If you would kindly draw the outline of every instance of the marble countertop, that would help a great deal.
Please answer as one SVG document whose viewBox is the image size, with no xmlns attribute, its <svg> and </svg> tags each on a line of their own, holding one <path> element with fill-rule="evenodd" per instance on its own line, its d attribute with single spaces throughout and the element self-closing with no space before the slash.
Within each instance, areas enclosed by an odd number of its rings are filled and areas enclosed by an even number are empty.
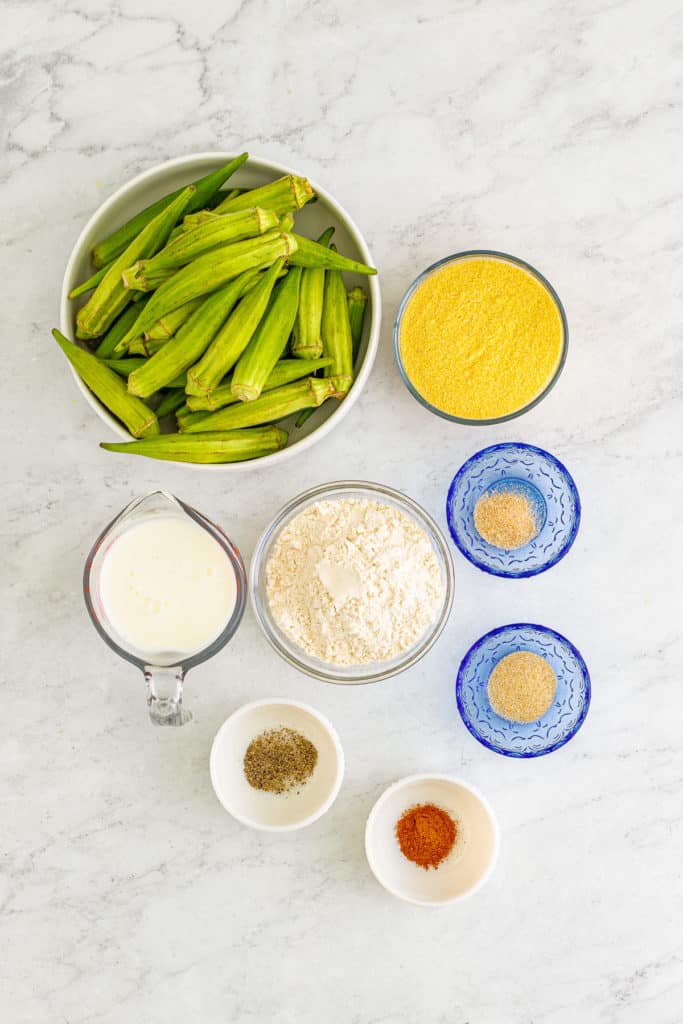
<svg viewBox="0 0 683 1024">
<path fill-rule="evenodd" d="M 209 1024 L 416 1024 L 675 1024 L 683 1007 L 682 880 L 681 534 L 682 106 L 683 15 L 679 0 L 405 2 L 118 0 L 17 0 L 4 4 L 2 204 L 4 513 L 2 555 L 2 781 L 0 1017 L 9 1024 L 154 1024 L 189 1020 Z M 108 431 L 83 400 L 51 339 L 65 260 L 86 218 L 121 182 L 164 159 L 195 151 L 242 149 L 305 169 L 344 204 L 364 230 L 380 272 L 385 314 L 378 360 L 366 390 L 341 430 L 286 465 L 232 479 L 107 455 L 97 447 Z M 102 525 L 134 496 L 159 487 L 170 489 L 222 523 L 248 558 L 260 530 L 285 500 L 308 486 L 344 476 L 378 480 L 408 492 L 444 524 L 444 497 L 453 472 L 478 447 L 512 438 L 545 446 L 568 464 L 583 497 L 584 521 L 571 555 L 545 576 L 518 582 L 487 578 L 455 553 L 456 597 L 452 619 L 435 649 L 407 674 L 374 686 L 348 689 L 315 683 L 287 666 L 269 649 L 250 612 L 231 647 L 190 675 L 185 692 L 195 720 L 183 730 L 154 730 L 147 720 L 142 680 L 103 645 L 87 620 L 80 589 L 83 558 Z M 419 408 L 401 384 L 390 350 L 391 323 L 402 292 L 420 269 L 446 253 L 475 247 L 502 249 L 525 257 L 547 275 L 565 301 L 571 336 L 567 368 L 548 400 L 503 428 L 450 426 Z M 346 781 L 332 811 L 306 831 L 279 838 L 248 831 L 224 814 L 211 789 L 206 765 L 212 736 L 229 712 L 251 698 L 282 694 L 312 703 L 336 723 L 347 755 Z M 570 745 L 549 757 L 525 763 L 502 758 L 477 745 L 457 717 L 452 685 L 462 653 L 485 630 L 518 619 L 543 622 L 570 637 L 589 662 L 595 694 L 587 722 Z M 428 911 L 395 901 L 372 878 L 362 849 L 365 818 L 384 786 L 407 773 L 433 771 L 459 774 L 485 792 L 501 819 L 502 845 L 498 871 L 477 897 L 446 910 Z"/>
</svg>

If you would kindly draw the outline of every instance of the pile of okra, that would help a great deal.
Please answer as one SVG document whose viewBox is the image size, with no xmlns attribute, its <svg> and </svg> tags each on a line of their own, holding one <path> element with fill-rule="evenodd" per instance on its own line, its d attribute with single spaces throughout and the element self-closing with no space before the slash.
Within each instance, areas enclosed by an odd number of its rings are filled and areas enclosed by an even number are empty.
<svg viewBox="0 0 683 1024">
<path fill-rule="evenodd" d="M 289 434 L 276 424 L 298 412 L 295 430 L 326 400 L 343 400 L 352 386 L 368 294 L 361 287 L 346 291 L 343 271 L 374 275 L 375 269 L 337 253 L 330 227 L 315 241 L 294 232 L 294 215 L 316 196 L 308 180 L 291 174 L 252 190 L 225 187 L 230 177 L 249 157 L 245 152 L 224 167 L 151 204 L 92 249 L 93 275 L 70 293 L 69 298 L 90 295 L 76 315 L 76 344 L 54 329 L 54 337 L 85 384 L 137 440 L 100 445 L 106 449 L 173 461 L 219 463 L 256 459 L 285 447 Z"/>
</svg>

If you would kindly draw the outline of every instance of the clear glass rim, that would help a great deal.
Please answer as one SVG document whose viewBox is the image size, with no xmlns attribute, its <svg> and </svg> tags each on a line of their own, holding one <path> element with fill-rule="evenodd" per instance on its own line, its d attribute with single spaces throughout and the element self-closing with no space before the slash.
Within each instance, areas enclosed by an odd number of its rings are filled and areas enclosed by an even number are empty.
<svg viewBox="0 0 683 1024">
<path fill-rule="evenodd" d="M 261 629 L 269 643 L 286 662 L 307 675 L 320 681 L 346 686 L 362 685 L 377 682 L 405 671 L 423 658 L 436 642 L 449 618 L 453 602 L 454 588 L 454 572 L 451 554 L 445 538 L 437 523 L 416 501 L 397 490 L 374 482 L 358 480 L 342 480 L 315 486 L 296 496 L 282 507 L 261 534 L 256 544 L 250 566 L 249 579 L 252 608 Z M 267 596 L 260 593 L 258 580 L 266 551 L 288 517 L 311 499 L 323 499 L 333 497 L 341 492 L 354 490 L 372 493 L 394 501 L 426 528 L 431 540 L 435 547 L 446 578 L 444 598 L 438 617 L 419 643 L 397 662 L 388 662 L 386 668 L 382 668 L 380 663 L 373 663 L 376 667 L 371 671 L 353 676 L 345 676 L 333 666 L 314 665 L 293 653 L 280 639 L 280 633 L 267 612 Z"/>
<path fill-rule="evenodd" d="M 150 498 L 159 495 L 176 504 L 192 519 L 211 534 L 228 556 L 236 576 L 237 586 L 237 599 L 232 615 L 221 634 L 207 647 L 190 656 L 179 659 L 174 666 L 180 668 L 183 674 L 217 654 L 234 636 L 243 617 L 247 601 L 247 575 L 242 557 L 238 549 L 219 527 L 196 510 L 169 492 L 162 490 L 155 490 L 135 499 L 115 516 L 100 533 L 88 553 L 83 571 L 83 596 L 90 619 L 97 632 L 107 646 L 123 659 L 144 671 L 149 667 L 158 667 L 153 660 L 141 658 L 120 646 L 105 630 L 94 607 L 91 595 L 90 578 L 94 561 L 105 538 L 121 519 Z"/>
<path fill-rule="evenodd" d="M 393 333 L 393 343 L 394 357 L 403 383 L 414 398 L 427 410 L 448 421 L 471 426 L 481 426 L 501 424 L 519 417 L 532 409 L 546 397 L 556 384 L 564 368 L 567 358 L 569 339 L 568 323 L 564 307 L 554 287 L 535 267 L 523 259 L 504 252 L 493 250 L 480 249 L 462 251 L 443 257 L 425 269 L 415 278 L 402 297 L 394 322 Z M 519 409 L 500 417 L 481 419 L 474 419 L 456 416 L 438 408 L 431 403 L 416 389 L 405 370 L 400 349 L 400 326 L 406 308 L 413 294 L 426 277 L 445 264 L 477 257 L 495 258 L 509 262 L 525 270 L 535 277 L 549 293 L 558 310 L 562 325 L 562 349 L 558 365 L 553 375 L 542 391 L 526 405 Z"/>
<path fill-rule="evenodd" d="M 481 449 L 468 458 L 453 477 L 446 497 L 446 518 L 450 535 L 459 551 L 469 562 L 481 571 L 499 578 L 516 579 L 528 578 L 545 572 L 552 568 L 567 555 L 575 541 L 581 521 L 581 500 L 573 477 L 561 460 L 544 449 L 524 442 L 502 442 Z M 477 559 L 462 545 L 453 520 L 452 507 L 453 495 L 458 484 L 467 471 L 484 455 L 496 451 L 504 451 L 512 448 L 521 449 L 542 455 L 557 467 L 566 481 L 576 512 L 572 526 L 563 546 L 558 552 L 544 563 L 532 569 L 517 570 L 501 569 L 486 565 Z"/>
<path fill-rule="evenodd" d="M 527 622 L 506 624 L 489 631 L 472 644 L 463 657 L 458 670 L 455 687 L 456 702 L 461 719 L 468 731 L 481 745 L 494 752 L 503 756 L 519 759 L 528 759 L 546 755 L 559 749 L 568 743 L 576 734 L 584 723 L 591 701 L 591 683 L 589 671 L 581 653 L 566 637 L 550 627 L 534 623 Z M 579 718 L 572 728 L 560 739 L 538 751 L 513 751 L 491 743 L 479 734 L 467 716 L 462 698 L 463 677 L 465 668 L 471 658 L 489 639 L 511 630 L 521 631 L 527 629 L 535 630 L 549 635 L 567 647 L 578 663 L 581 673 L 584 686 L 584 701 Z"/>
</svg>

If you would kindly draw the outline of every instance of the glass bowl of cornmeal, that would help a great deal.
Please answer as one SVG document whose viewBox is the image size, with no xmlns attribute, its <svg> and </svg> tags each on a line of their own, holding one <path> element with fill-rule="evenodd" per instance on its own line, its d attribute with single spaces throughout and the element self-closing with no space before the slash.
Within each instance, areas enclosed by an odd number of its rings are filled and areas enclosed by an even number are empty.
<svg viewBox="0 0 683 1024">
<path fill-rule="evenodd" d="M 493 424 L 503 422 L 525 413 L 544 399 L 559 378 L 567 357 L 568 329 L 566 314 L 555 289 L 538 270 L 517 257 L 491 250 L 472 250 L 445 257 L 427 268 L 410 286 L 400 304 L 394 327 L 394 352 L 399 371 L 409 391 L 426 409 L 448 420 L 468 424 Z"/>
<path fill-rule="evenodd" d="M 446 503 L 446 515 L 451 535 L 460 552 L 472 563 L 483 571 L 500 577 L 521 578 L 537 575 L 551 568 L 567 554 L 577 536 L 581 515 L 580 499 L 574 480 L 565 466 L 553 454 L 531 445 L 512 442 L 494 445 L 481 450 L 464 463 L 451 482 Z"/>
</svg>

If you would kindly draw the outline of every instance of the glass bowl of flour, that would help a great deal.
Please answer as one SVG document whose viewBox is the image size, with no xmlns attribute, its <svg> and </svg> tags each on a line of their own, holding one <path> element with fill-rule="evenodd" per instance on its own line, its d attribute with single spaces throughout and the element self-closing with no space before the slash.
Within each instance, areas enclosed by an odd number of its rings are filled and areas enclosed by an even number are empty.
<svg viewBox="0 0 683 1024">
<path fill-rule="evenodd" d="M 432 647 L 447 621 L 453 601 L 453 569 L 449 550 L 439 527 L 418 504 L 401 493 L 375 482 L 341 481 L 312 488 L 288 502 L 259 538 L 250 569 L 251 597 L 256 617 L 269 642 L 286 661 L 305 673 L 324 681 L 347 684 L 376 682 L 410 668 Z"/>
</svg>

